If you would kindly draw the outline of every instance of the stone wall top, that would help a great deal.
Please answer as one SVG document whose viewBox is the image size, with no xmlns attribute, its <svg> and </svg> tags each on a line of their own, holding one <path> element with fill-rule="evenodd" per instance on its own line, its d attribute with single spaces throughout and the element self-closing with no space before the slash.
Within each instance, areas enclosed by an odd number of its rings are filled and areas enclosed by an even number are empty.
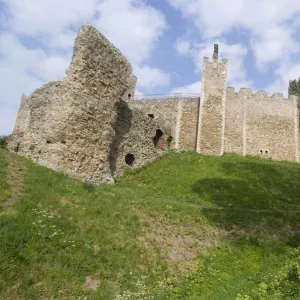
<svg viewBox="0 0 300 300">
<path fill-rule="evenodd" d="M 285 98 L 283 94 L 281 93 L 275 93 L 270 96 L 268 95 L 266 91 L 260 90 L 253 92 L 252 89 L 248 88 L 239 88 L 241 89 L 237 92 L 236 92 L 234 87 L 227 87 L 227 93 L 230 94 L 235 94 L 237 97 L 242 96 L 247 96 L 252 98 L 250 99 L 253 99 L 265 101 L 283 101 L 281 100 L 290 101 L 295 101 L 295 98 L 291 97 Z"/>
</svg>

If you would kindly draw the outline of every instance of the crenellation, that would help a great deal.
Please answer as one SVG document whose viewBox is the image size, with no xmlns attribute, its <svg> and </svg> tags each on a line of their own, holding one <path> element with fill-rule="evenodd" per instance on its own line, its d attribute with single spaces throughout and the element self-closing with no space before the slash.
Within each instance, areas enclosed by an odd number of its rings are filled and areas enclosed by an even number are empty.
<svg viewBox="0 0 300 300">
<path fill-rule="evenodd" d="M 228 61 L 228 59 L 224 58 L 222 60 L 222 65 L 227 65 Z"/>
<path fill-rule="evenodd" d="M 247 88 L 240 88 L 240 89 L 238 93 L 239 95 L 249 97 L 253 95 L 252 90 L 253 89 Z"/>
<path fill-rule="evenodd" d="M 288 99 L 285 99 L 284 95 L 281 93 L 274 93 L 271 97 L 272 100 L 279 101 L 286 100 Z"/>
<path fill-rule="evenodd" d="M 256 99 L 260 99 L 264 100 L 262 99 L 267 99 L 269 98 L 267 93 L 266 92 L 262 90 L 258 90 L 254 95 L 254 96 Z"/>
</svg>

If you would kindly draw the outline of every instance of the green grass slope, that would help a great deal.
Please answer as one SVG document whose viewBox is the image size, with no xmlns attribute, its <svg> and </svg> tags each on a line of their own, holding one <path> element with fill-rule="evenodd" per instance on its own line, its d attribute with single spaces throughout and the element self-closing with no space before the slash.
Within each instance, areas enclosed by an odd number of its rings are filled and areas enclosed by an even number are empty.
<svg viewBox="0 0 300 300">
<path fill-rule="evenodd" d="M 142 169 L 133 172 L 129 170 L 113 185 L 94 186 L 68 177 L 0 149 L 0 299 L 140 299 L 300 299 L 300 173 L 300 168 L 298 164 L 227 155 L 223 157 L 206 157 L 193 153 L 171 153 Z"/>
</svg>

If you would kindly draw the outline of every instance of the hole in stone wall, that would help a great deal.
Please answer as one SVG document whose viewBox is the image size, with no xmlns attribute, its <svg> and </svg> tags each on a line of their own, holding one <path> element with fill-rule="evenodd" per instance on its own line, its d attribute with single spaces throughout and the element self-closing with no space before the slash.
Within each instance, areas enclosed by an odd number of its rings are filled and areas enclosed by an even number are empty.
<svg viewBox="0 0 300 300">
<path fill-rule="evenodd" d="M 66 141 L 64 140 L 61 141 L 62 144 L 66 144 Z"/>
<path fill-rule="evenodd" d="M 132 96 L 129 92 L 128 97 L 128 99 L 131 99 Z"/>
<path fill-rule="evenodd" d="M 260 150 L 260 154 L 263 154 L 263 150 Z"/>
<path fill-rule="evenodd" d="M 133 166 L 135 160 L 135 156 L 133 154 L 129 153 L 127 155 L 126 153 L 125 160 L 126 164 L 132 166 Z"/>
<path fill-rule="evenodd" d="M 148 114 L 149 117 L 153 119 L 154 118 L 154 114 Z"/>
<path fill-rule="evenodd" d="M 173 139 L 173 137 L 171 136 L 169 136 L 166 141 L 167 143 L 167 145 L 169 148 Z"/>
<path fill-rule="evenodd" d="M 31 151 L 35 149 L 35 145 L 30 145 L 29 150 L 31 150 Z"/>
<path fill-rule="evenodd" d="M 268 155 L 269 153 L 267 149 L 265 152 L 265 155 Z"/>
<path fill-rule="evenodd" d="M 45 141 L 48 143 L 46 144 L 50 144 L 53 143 L 49 140 Z"/>
<path fill-rule="evenodd" d="M 165 148 L 164 147 L 163 132 L 161 129 L 157 129 L 156 131 L 156 135 L 153 138 L 153 142 L 155 147 L 161 149 Z"/>
<path fill-rule="evenodd" d="M 15 149 L 16 154 L 19 150 L 20 144 L 20 143 L 17 143 L 17 145 Z"/>
</svg>

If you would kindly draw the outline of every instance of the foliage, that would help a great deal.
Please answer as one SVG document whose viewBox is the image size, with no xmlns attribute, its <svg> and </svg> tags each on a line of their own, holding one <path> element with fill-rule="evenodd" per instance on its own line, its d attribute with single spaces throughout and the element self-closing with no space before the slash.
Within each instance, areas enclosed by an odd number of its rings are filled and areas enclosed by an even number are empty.
<svg viewBox="0 0 300 300">
<path fill-rule="evenodd" d="M 170 153 L 144 168 L 128 171 L 112 185 L 91 185 L 38 165 L 29 160 L 0 149 L 0 198 L 5 199 L 14 187 L 7 179 L 11 161 L 24 163 L 24 184 L 21 196 L 9 211 L 0 205 L 0 299 L 129 299 L 235 299 L 239 297 L 256 297 L 257 293 L 266 293 L 270 300 L 279 290 L 289 297 L 288 291 L 293 290 L 299 278 L 299 262 L 290 250 L 300 246 L 298 230 L 300 203 L 300 166 L 295 163 L 269 161 L 257 158 L 228 155 L 221 157 L 206 157 L 192 152 Z M 190 248 L 198 246 L 191 269 L 176 269 L 168 251 L 169 236 L 177 241 L 175 257 L 182 250 L 181 243 L 187 238 L 195 243 Z M 98 280 L 98 287 L 95 291 L 85 288 L 85 280 L 88 275 Z M 161 242 L 157 244 L 152 241 L 157 237 Z"/>
<path fill-rule="evenodd" d="M 6 148 L 7 144 L 7 137 L 3 136 L 0 136 L 0 148 Z"/>
<path fill-rule="evenodd" d="M 92 184 L 86 181 L 84 181 L 83 186 L 84 189 L 89 192 L 95 192 L 95 189 L 96 191 L 95 185 Z"/>
<path fill-rule="evenodd" d="M 285 265 L 274 274 L 269 275 L 267 280 L 258 284 L 256 288 L 252 291 L 252 295 L 238 295 L 236 300 L 265 300 L 296 299 L 300 299 L 300 248 L 290 251 L 291 260 L 284 264 Z"/>
<path fill-rule="evenodd" d="M 298 80 L 291 80 L 289 83 L 288 94 L 291 95 L 299 96 L 300 98 L 300 76 Z"/>
<path fill-rule="evenodd" d="M 2 151 L 0 155 L 0 204 L 7 199 L 10 195 L 10 187 L 7 181 L 7 177 L 8 161 L 8 157 L 7 153 L 0 148 L 0 151 Z M 0 207 L 0 213 L 1 211 L 1 205 Z"/>
</svg>

